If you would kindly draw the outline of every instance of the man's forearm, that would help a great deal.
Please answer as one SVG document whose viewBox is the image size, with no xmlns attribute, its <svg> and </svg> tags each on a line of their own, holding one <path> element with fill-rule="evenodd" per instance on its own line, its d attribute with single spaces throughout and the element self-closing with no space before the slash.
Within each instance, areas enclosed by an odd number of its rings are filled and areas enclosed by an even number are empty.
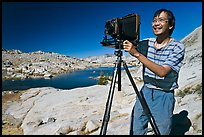
<svg viewBox="0 0 204 137">
<path fill-rule="evenodd" d="M 170 71 L 168 70 L 164 67 L 153 62 L 145 57 L 143 54 L 139 53 L 134 53 L 136 54 L 131 54 L 135 57 L 142 63 L 150 70 L 156 74 L 161 77 L 163 77 Z"/>
</svg>

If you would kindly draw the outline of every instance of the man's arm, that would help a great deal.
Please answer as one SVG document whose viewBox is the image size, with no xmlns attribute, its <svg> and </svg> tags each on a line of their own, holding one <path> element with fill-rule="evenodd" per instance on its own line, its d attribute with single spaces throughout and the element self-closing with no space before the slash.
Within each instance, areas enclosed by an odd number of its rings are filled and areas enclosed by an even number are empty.
<svg viewBox="0 0 204 137">
<path fill-rule="evenodd" d="M 124 48 L 124 50 L 128 52 L 133 56 L 135 57 L 142 63 L 150 70 L 159 76 L 162 77 L 166 76 L 172 69 L 168 65 L 164 65 L 162 66 L 155 63 L 148 59 L 142 54 L 138 52 L 131 42 L 130 42 L 126 40 L 126 41 L 123 42 Z"/>
</svg>

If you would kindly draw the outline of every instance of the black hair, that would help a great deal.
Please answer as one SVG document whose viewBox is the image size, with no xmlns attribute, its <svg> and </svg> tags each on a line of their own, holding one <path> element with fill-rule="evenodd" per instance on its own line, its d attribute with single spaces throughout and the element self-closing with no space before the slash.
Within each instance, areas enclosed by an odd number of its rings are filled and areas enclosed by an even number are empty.
<svg viewBox="0 0 204 137">
<path fill-rule="evenodd" d="M 171 36 L 175 28 L 175 17 L 172 11 L 165 9 L 161 9 L 157 10 L 154 14 L 154 19 L 157 15 L 158 16 L 162 13 L 160 12 L 164 12 L 167 13 L 168 17 L 168 21 L 170 26 L 174 26 L 172 27 L 174 28 L 170 29 L 169 34 Z"/>
</svg>

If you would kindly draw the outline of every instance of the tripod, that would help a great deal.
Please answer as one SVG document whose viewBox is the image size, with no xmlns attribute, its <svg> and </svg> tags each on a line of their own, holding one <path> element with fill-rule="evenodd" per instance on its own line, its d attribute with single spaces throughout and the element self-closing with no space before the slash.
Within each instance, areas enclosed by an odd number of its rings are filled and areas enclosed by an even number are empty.
<svg viewBox="0 0 204 137">
<path fill-rule="evenodd" d="M 133 79 L 131 75 L 125 62 L 125 61 L 122 60 L 122 53 L 121 49 L 119 49 L 114 53 L 117 57 L 117 61 L 116 59 L 115 67 L 111 83 L 109 91 L 108 98 L 106 103 L 106 107 L 102 123 L 101 132 L 100 130 L 100 135 L 105 135 L 107 130 L 108 122 L 109 121 L 111 108 L 113 96 L 114 94 L 114 90 L 117 76 L 118 74 L 118 91 L 121 91 L 121 63 L 123 63 L 123 66 L 133 87 L 138 98 L 147 117 L 152 127 L 154 132 L 156 135 L 160 135 L 160 133 L 157 126 L 156 127 L 155 121 L 146 102 L 144 98 L 140 92 L 139 92 Z"/>
</svg>

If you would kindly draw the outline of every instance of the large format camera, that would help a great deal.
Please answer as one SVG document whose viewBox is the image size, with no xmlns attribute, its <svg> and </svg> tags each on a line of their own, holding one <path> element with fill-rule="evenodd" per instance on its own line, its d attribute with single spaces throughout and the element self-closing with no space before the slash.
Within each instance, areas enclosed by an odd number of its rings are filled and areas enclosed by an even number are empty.
<svg viewBox="0 0 204 137">
<path fill-rule="evenodd" d="M 122 43 L 124 40 L 128 40 L 131 42 L 135 45 L 139 42 L 140 30 L 140 16 L 137 14 L 130 14 L 120 18 L 114 18 L 110 20 L 106 21 L 105 28 L 105 36 L 101 43 L 104 46 L 112 47 L 118 49 L 123 49 L 122 44 Z"/>
</svg>

